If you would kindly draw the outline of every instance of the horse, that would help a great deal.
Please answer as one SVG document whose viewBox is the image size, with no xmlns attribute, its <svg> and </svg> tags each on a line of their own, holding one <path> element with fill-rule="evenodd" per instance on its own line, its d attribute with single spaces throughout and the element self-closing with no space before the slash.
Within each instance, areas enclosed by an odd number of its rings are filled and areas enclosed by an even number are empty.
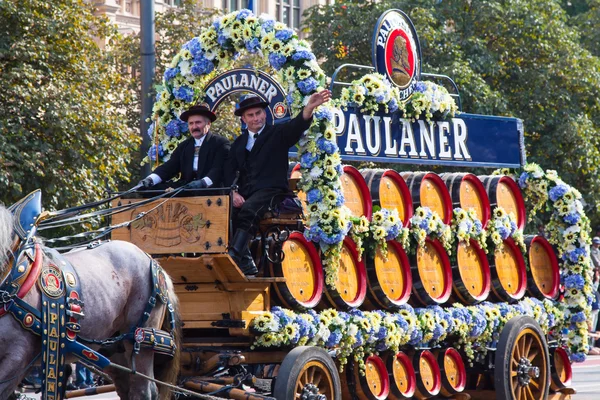
<svg viewBox="0 0 600 400">
<path fill-rule="evenodd" d="M 72 265 L 78 276 L 84 305 L 78 337 L 93 341 L 105 340 L 130 331 L 135 328 L 146 308 L 153 291 L 150 257 L 135 245 L 121 241 L 107 241 L 94 248 L 73 250 L 62 255 Z M 26 375 L 28 368 L 42 349 L 41 337 L 24 329 L 14 316 L 4 314 L 0 319 L 0 399 L 7 399 Z M 175 384 L 179 371 L 179 341 L 181 337 L 177 298 L 170 277 L 165 273 L 166 285 L 169 299 L 175 311 L 175 355 L 171 358 L 156 355 L 151 349 L 142 347 L 132 362 L 133 341 L 122 340 L 118 350 L 106 355 L 112 363 L 129 368 L 135 367 L 137 372 L 170 384 Z M 118 396 L 122 399 L 170 399 L 170 390 L 163 386 L 159 389 L 155 383 L 137 375 L 109 366 L 104 371 L 113 381 Z M 0 282 L 10 270 L 18 238 L 15 232 L 15 218 L 7 208 L 0 204 Z M 157 301 L 144 326 L 167 330 L 166 305 Z M 35 284 L 23 298 L 25 302 L 39 310 L 41 306 L 42 293 L 39 284 Z M 103 354 L 100 344 L 96 344 L 89 347 Z"/>
</svg>

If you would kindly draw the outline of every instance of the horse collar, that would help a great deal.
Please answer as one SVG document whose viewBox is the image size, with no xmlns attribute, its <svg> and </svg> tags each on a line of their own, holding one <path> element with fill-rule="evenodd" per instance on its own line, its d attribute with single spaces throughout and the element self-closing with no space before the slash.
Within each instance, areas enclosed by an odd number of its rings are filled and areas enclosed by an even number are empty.
<svg viewBox="0 0 600 400">
<path fill-rule="evenodd" d="M 21 299 L 29 292 L 34 285 L 40 272 L 43 259 L 39 244 L 36 243 L 32 246 L 31 244 L 19 247 L 18 257 L 15 257 L 13 265 L 4 280 L 0 286 L 0 303 L 3 307 L 0 310 L 0 317 L 5 314 L 13 301 L 15 297 Z"/>
</svg>

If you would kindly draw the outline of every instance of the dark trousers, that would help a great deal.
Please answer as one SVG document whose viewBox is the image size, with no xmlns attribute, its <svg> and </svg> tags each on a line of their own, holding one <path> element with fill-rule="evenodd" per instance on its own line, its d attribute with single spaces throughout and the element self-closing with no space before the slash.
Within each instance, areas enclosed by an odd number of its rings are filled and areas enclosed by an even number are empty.
<svg viewBox="0 0 600 400">
<path fill-rule="evenodd" d="M 244 195 L 245 201 L 241 208 L 233 208 L 233 213 L 232 217 L 233 225 L 233 232 L 240 228 L 253 234 L 255 233 L 262 218 L 269 209 L 277 205 L 284 199 L 288 192 L 278 188 L 267 188 L 256 191 L 247 198 Z"/>
</svg>

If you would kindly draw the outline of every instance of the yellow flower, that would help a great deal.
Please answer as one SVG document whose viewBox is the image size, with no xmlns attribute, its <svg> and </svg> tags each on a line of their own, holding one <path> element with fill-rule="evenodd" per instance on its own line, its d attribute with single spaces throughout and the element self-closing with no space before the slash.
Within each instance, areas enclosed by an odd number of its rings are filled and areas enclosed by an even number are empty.
<svg viewBox="0 0 600 400">
<path fill-rule="evenodd" d="M 232 22 L 233 18 L 234 18 L 233 15 L 225 15 L 221 20 L 221 26 L 223 26 L 227 25 Z"/>
<path fill-rule="evenodd" d="M 295 48 L 290 42 L 283 47 L 282 52 L 286 57 L 288 57 L 292 56 L 295 51 Z"/>
<path fill-rule="evenodd" d="M 188 60 L 192 59 L 192 55 L 190 51 L 186 49 L 180 52 L 181 58 Z"/>
<path fill-rule="evenodd" d="M 494 217 L 499 218 L 503 218 L 506 214 L 506 212 L 501 208 L 496 208 L 494 211 Z"/>
<path fill-rule="evenodd" d="M 364 102 L 365 98 L 362 94 L 358 93 L 355 93 L 353 97 L 354 102 L 360 105 Z"/>
<path fill-rule="evenodd" d="M 299 69 L 297 72 L 298 78 L 302 80 L 306 79 L 307 78 L 311 75 L 311 72 L 309 70 L 305 69 Z"/>
<path fill-rule="evenodd" d="M 323 175 L 326 178 L 330 180 L 334 179 L 337 175 L 337 174 L 334 168 L 328 167 L 329 168 L 325 168 Z"/>
<path fill-rule="evenodd" d="M 374 235 L 374 239 L 379 241 L 380 240 L 384 239 L 386 235 L 386 232 L 384 228 L 382 227 L 377 227 L 375 230 Z"/>
<path fill-rule="evenodd" d="M 283 47 L 283 43 L 279 40 L 276 39 L 271 42 L 270 47 L 273 52 L 280 52 Z"/>
<path fill-rule="evenodd" d="M 329 128 L 327 128 L 323 134 L 324 138 L 327 140 L 332 141 L 335 137 L 335 133 L 333 129 Z"/>
</svg>

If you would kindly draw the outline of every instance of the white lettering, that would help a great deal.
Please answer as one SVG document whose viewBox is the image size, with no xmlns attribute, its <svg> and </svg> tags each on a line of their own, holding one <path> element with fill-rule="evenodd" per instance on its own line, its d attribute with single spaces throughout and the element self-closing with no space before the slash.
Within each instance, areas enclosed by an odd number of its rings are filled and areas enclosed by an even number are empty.
<svg viewBox="0 0 600 400">
<path fill-rule="evenodd" d="M 226 91 L 227 89 L 227 91 L 231 90 L 232 86 L 231 80 L 232 76 L 228 76 L 221 81 Z"/>
<path fill-rule="evenodd" d="M 465 122 L 461 119 L 454 118 L 452 119 L 454 131 L 454 144 L 455 148 L 454 159 L 464 159 L 471 160 L 470 154 L 466 145 L 466 141 L 468 136 L 467 128 Z"/>
<path fill-rule="evenodd" d="M 259 76 L 253 75 L 250 78 L 250 87 L 255 89 L 257 91 L 260 84 L 262 81 L 263 80 L 258 77 Z"/>
<path fill-rule="evenodd" d="M 270 86 L 266 94 L 265 94 L 268 102 L 271 102 L 274 97 L 276 96 L 277 92 L 276 88 L 272 85 L 270 85 Z"/>
<path fill-rule="evenodd" d="M 408 155 L 411 157 L 417 157 L 418 155 L 415 144 L 414 135 L 410 121 L 402 118 L 402 136 L 400 144 L 400 150 L 399 155 L 406 157 L 407 155 L 405 150 L 406 146 L 409 146 L 409 151 Z"/>
<path fill-rule="evenodd" d="M 387 156 L 397 157 L 398 155 L 397 143 L 395 139 L 392 138 L 392 129 L 391 125 L 392 119 L 391 117 L 383 117 L 383 121 L 385 130 L 385 149 L 384 154 Z"/>
<path fill-rule="evenodd" d="M 365 123 L 365 132 L 366 142 L 367 148 L 370 154 L 375 156 L 379 154 L 381 147 L 381 136 L 380 127 L 381 117 L 377 116 L 363 116 Z M 371 127 L 371 120 L 374 124 L 374 128 L 373 133 Z"/>
<path fill-rule="evenodd" d="M 428 158 L 429 155 L 432 158 L 437 158 L 436 149 L 434 127 L 434 123 L 429 122 L 427 127 L 425 121 L 419 120 L 420 140 L 421 150 L 419 156 L 423 158 Z M 429 154 L 425 151 L 426 147 Z"/>
<path fill-rule="evenodd" d="M 237 75 L 233 74 L 235 75 L 232 75 L 232 77 L 233 87 L 236 88 L 240 86 L 240 84 L 237 80 Z"/>
<path fill-rule="evenodd" d="M 352 146 L 352 142 L 355 141 L 356 143 L 356 154 L 366 154 L 362 140 L 359 124 L 356 114 L 350 114 L 348 125 L 349 125 L 347 140 L 345 150 L 346 154 L 350 154 L 354 153 Z"/>
<path fill-rule="evenodd" d="M 258 90 L 263 94 L 266 94 L 266 91 L 268 87 L 268 83 L 266 81 L 262 80 L 261 79 L 261 83 Z"/>
<path fill-rule="evenodd" d="M 239 86 L 244 87 L 248 87 L 248 75 L 246 74 L 242 74 Z"/>
<path fill-rule="evenodd" d="M 344 114 L 342 110 L 338 108 L 334 108 L 333 120 L 334 130 L 336 135 L 342 134 L 344 132 L 345 128 L 346 122 Z"/>
<path fill-rule="evenodd" d="M 215 93 L 215 89 L 214 87 L 210 87 L 207 91 L 207 94 L 211 100 L 212 101 L 214 102 L 216 99 Z"/>
<path fill-rule="evenodd" d="M 450 124 L 446 120 L 442 122 L 438 122 L 439 131 L 439 135 L 440 149 L 439 157 L 443 159 L 451 159 L 451 149 L 449 145 L 449 141 L 447 135 L 450 129 Z"/>
<path fill-rule="evenodd" d="M 225 90 L 221 82 L 217 82 L 215 85 L 217 96 L 220 96 L 225 93 Z"/>
</svg>

